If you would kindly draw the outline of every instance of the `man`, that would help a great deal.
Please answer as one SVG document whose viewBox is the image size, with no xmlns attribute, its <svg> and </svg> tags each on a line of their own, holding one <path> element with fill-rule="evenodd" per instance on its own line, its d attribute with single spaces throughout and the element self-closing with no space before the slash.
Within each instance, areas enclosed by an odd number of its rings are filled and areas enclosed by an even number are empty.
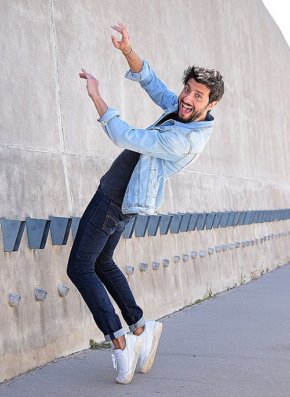
<svg viewBox="0 0 290 397">
<path fill-rule="evenodd" d="M 101 178 L 99 188 L 87 208 L 80 222 L 68 263 L 68 274 L 78 289 L 92 313 L 97 325 L 104 334 L 106 340 L 111 340 L 115 348 L 112 355 L 114 364 L 118 372 L 116 381 L 124 384 L 131 383 L 137 363 L 140 356 L 140 372 L 147 373 L 152 367 L 162 329 L 162 323 L 154 321 L 145 321 L 142 310 L 136 303 L 125 277 L 113 260 L 113 254 L 127 222 L 138 214 L 154 214 L 163 202 L 165 180 L 169 176 L 181 170 L 199 156 L 211 136 L 214 120 L 209 112 L 222 97 L 224 89 L 222 77 L 218 71 L 195 67 L 188 68 L 184 75 L 184 88 L 178 97 L 159 80 L 148 64 L 135 53 L 131 46 L 127 28 L 122 24 L 111 27 L 122 35 L 120 40 L 112 36 L 113 46 L 122 52 L 128 62 L 130 70 L 126 75 L 128 79 L 139 81 L 155 103 L 164 109 L 164 114 L 151 126 L 145 129 L 135 129 L 119 117 L 119 112 L 107 106 L 100 93 L 98 80 L 84 70 L 80 74 L 80 78 L 87 79 L 87 90 L 97 110 L 103 130 L 115 144 L 126 149 L 119 155 L 105 175 Z M 106 288 L 118 306 L 131 332 L 126 334 L 108 296 Z"/>
</svg>

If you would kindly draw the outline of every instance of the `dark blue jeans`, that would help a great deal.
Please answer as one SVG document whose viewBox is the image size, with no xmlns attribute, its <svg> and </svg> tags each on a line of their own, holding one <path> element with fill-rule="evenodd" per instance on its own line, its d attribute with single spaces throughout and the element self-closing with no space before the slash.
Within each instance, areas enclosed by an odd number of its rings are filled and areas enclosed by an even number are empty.
<svg viewBox="0 0 290 397">
<path fill-rule="evenodd" d="M 81 218 L 69 259 L 67 271 L 69 277 L 78 289 L 90 310 L 98 327 L 103 333 L 106 340 L 111 340 L 125 334 L 120 321 L 109 298 L 107 291 L 108 291 L 120 309 L 123 317 L 132 332 L 133 330 L 144 325 L 143 313 L 140 307 L 136 303 L 125 276 L 117 266 L 113 260 L 113 254 L 121 236 L 126 224 L 134 215 L 124 215 L 119 205 L 106 196 L 98 189 Z"/>
</svg>

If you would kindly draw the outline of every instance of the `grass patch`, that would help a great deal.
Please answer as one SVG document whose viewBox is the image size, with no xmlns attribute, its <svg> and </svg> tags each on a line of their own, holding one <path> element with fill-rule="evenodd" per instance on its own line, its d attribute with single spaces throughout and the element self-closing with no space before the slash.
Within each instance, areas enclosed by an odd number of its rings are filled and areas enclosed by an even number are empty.
<svg viewBox="0 0 290 397">
<path fill-rule="evenodd" d="M 215 297 L 217 295 L 213 293 L 211 289 L 207 292 L 209 293 L 202 299 L 197 299 L 194 303 L 194 304 L 198 304 L 202 302 L 210 299 Z"/>
<path fill-rule="evenodd" d="M 103 342 L 99 343 L 94 340 L 95 339 L 90 339 L 89 342 L 90 349 L 96 350 L 111 349 L 112 346 L 110 342 Z"/>
</svg>

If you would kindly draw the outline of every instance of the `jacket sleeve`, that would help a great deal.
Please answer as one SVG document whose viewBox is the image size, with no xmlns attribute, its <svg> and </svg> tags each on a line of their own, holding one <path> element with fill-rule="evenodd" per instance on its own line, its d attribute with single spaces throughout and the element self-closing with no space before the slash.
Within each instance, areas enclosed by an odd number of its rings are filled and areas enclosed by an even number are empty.
<svg viewBox="0 0 290 397">
<path fill-rule="evenodd" d="M 109 108 L 103 116 L 99 120 L 105 132 L 108 136 L 117 146 L 147 155 L 171 161 L 177 161 L 187 154 L 192 151 L 191 143 L 190 139 L 186 136 L 177 132 L 172 128 L 168 130 L 160 129 L 157 127 L 153 127 L 149 129 L 137 129 L 131 126 L 123 120 L 119 118 L 119 113 L 116 109 Z"/>
<path fill-rule="evenodd" d="M 176 94 L 170 91 L 164 83 L 159 79 L 155 73 L 150 67 L 146 60 L 144 61 L 142 70 L 139 72 L 132 72 L 130 69 L 125 76 L 130 80 L 139 82 L 141 86 L 148 94 L 153 101 L 164 110 L 173 105 L 177 104 L 178 98 Z"/>
</svg>

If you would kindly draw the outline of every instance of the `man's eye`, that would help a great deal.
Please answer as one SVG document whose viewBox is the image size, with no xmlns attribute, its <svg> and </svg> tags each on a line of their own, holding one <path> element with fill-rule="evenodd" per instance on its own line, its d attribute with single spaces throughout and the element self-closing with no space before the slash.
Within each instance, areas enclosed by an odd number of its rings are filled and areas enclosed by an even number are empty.
<svg viewBox="0 0 290 397">
<path fill-rule="evenodd" d="M 200 100 L 202 98 L 200 94 L 196 94 L 195 97 Z"/>
</svg>

